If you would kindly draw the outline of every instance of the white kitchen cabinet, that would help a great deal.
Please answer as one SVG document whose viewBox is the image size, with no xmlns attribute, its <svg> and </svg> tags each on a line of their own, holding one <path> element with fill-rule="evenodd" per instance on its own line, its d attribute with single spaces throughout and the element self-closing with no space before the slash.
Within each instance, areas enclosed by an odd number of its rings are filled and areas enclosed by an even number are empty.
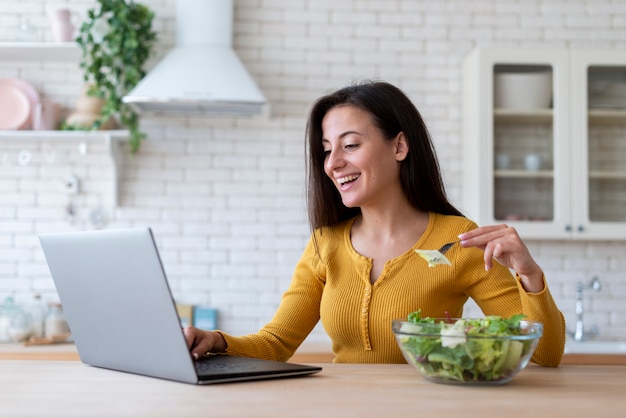
<svg viewBox="0 0 626 418">
<path fill-rule="evenodd" d="M 522 237 L 530 239 L 624 239 L 626 235 L 626 57 L 613 51 L 494 49 L 476 49 L 469 54 L 464 63 L 464 100 L 463 106 L 464 130 L 464 212 L 480 224 L 506 223 L 517 228 Z M 551 101 L 539 107 L 519 106 L 496 107 L 495 86 L 496 74 L 547 71 L 551 78 Z M 517 93 L 523 97 L 532 96 L 532 87 Z M 535 158 L 526 165 L 525 160 L 531 153 Z M 535 166 L 538 157 L 541 164 Z"/>
</svg>

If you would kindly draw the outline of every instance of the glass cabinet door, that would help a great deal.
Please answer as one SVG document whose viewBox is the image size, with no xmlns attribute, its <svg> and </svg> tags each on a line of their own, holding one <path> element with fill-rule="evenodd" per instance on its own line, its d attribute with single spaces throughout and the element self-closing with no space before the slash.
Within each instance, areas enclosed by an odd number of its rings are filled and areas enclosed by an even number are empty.
<svg viewBox="0 0 626 418">
<path fill-rule="evenodd" d="M 569 55 L 567 50 L 522 50 L 498 49 L 478 49 L 469 54 L 464 63 L 464 203 L 464 210 L 480 224 L 505 223 L 515 227 L 525 239 L 568 238 L 571 234 L 566 227 L 571 218 L 570 197 L 570 150 L 568 116 L 570 103 L 569 76 Z"/>
<path fill-rule="evenodd" d="M 553 122 L 553 102 L 558 101 L 553 92 L 553 69 L 551 65 L 524 65 L 494 64 L 493 69 L 493 154 L 494 158 L 493 195 L 493 213 L 496 221 L 539 221 L 550 222 L 554 220 L 555 196 L 554 172 L 555 126 Z"/>
<path fill-rule="evenodd" d="M 587 72 L 588 82 L 588 163 L 589 167 L 588 180 L 589 197 L 588 202 L 589 222 L 626 222 L 626 67 L 606 67 L 593 65 L 589 67 Z"/>
<path fill-rule="evenodd" d="M 626 58 L 621 58 L 612 53 L 597 51 L 579 51 L 574 56 L 572 63 L 574 73 L 573 82 L 581 87 L 581 93 L 577 101 L 581 107 L 572 111 L 579 135 L 573 155 L 582 169 L 574 175 L 581 186 L 581 200 L 575 216 L 577 224 L 573 226 L 582 238 L 623 238 L 626 231 Z"/>
</svg>

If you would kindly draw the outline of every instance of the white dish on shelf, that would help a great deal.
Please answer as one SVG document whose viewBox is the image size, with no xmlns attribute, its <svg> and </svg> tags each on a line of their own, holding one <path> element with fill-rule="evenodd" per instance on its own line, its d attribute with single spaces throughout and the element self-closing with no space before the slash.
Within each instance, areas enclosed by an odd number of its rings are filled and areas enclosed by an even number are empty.
<svg viewBox="0 0 626 418">
<path fill-rule="evenodd" d="M 29 123 L 32 109 L 30 101 L 24 92 L 17 87 L 9 84 L 4 84 L 0 83 L 0 130 L 21 130 L 26 128 Z"/>
<path fill-rule="evenodd" d="M 519 109 L 544 109 L 550 107 L 552 99 L 552 75 L 551 71 L 521 71 L 517 72 L 503 72 L 494 74 L 494 108 Z"/>
</svg>

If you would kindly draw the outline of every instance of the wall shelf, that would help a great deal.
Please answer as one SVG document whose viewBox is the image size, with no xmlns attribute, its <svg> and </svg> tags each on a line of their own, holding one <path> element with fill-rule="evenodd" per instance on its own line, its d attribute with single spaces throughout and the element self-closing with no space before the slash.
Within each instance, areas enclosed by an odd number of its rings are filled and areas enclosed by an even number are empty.
<svg viewBox="0 0 626 418">
<path fill-rule="evenodd" d="M 30 141 L 37 142 L 65 142 L 88 143 L 94 141 L 103 141 L 113 166 L 113 184 L 112 201 L 114 206 L 118 206 L 119 184 L 119 175 L 122 157 L 120 149 L 120 143 L 129 140 L 129 134 L 126 130 L 94 131 L 43 131 L 26 130 L 22 131 L 0 131 L 0 144 L 3 142 L 22 143 Z M 0 42 L 0 61 L 25 61 L 48 62 L 61 62 L 78 63 L 82 53 L 79 45 L 74 42 Z"/>
<path fill-rule="evenodd" d="M 122 154 L 120 148 L 121 143 L 128 141 L 129 137 L 129 132 L 125 130 L 114 130 L 106 131 L 101 131 L 0 131 L 0 144 L 3 142 L 22 143 L 30 141 L 37 142 L 64 142 L 87 143 L 95 141 L 103 141 L 107 150 L 113 166 L 113 192 L 112 201 L 114 206 L 118 206 L 119 190 L 119 173 L 121 169 Z"/>
<path fill-rule="evenodd" d="M 81 55 L 81 48 L 74 42 L 65 42 L 61 43 L 47 42 L 0 42 L 0 61 L 57 61 L 78 62 Z"/>
</svg>

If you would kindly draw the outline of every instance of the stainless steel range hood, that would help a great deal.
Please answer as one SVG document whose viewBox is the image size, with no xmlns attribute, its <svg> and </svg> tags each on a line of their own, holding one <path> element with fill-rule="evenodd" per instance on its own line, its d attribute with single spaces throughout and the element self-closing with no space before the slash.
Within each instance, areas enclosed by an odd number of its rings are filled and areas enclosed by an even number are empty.
<svg viewBox="0 0 626 418">
<path fill-rule="evenodd" d="M 122 101 L 141 114 L 166 114 L 232 116 L 247 116 L 267 113 L 267 100 L 232 48 L 233 8 L 233 0 L 177 0 L 176 9 L 176 45 L 138 84 Z"/>
</svg>

